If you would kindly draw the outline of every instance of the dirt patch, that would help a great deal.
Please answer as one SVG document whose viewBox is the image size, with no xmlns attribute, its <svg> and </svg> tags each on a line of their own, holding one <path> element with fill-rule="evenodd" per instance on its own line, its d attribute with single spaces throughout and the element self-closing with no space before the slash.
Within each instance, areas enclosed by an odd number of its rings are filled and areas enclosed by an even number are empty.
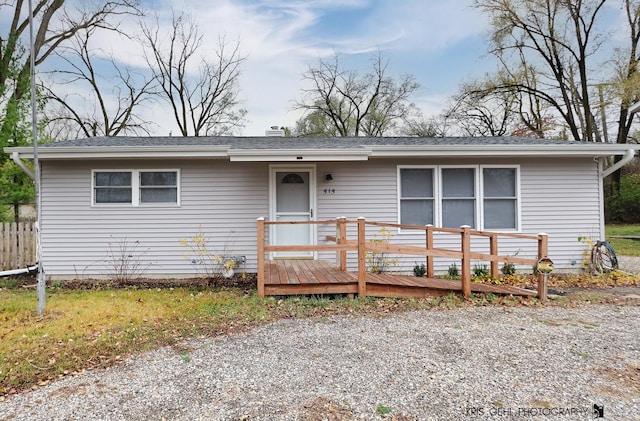
<svg viewBox="0 0 640 421">
<path fill-rule="evenodd" d="M 138 288 L 142 289 L 155 288 L 188 287 L 195 287 L 199 288 L 210 287 L 222 287 L 244 289 L 255 289 L 257 284 L 257 274 L 247 273 L 245 276 L 237 275 L 232 278 L 228 279 L 222 277 L 210 278 L 199 277 L 178 279 L 172 278 L 159 279 L 143 278 L 124 280 L 82 279 L 76 279 L 64 281 L 47 281 L 47 287 L 51 287 L 67 289 L 94 289 L 117 288 Z M 29 277 L 20 277 L 17 285 L 26 288 L 36 288 L 37 284 L 37 280 L 33 276 Z"/>
</svg>

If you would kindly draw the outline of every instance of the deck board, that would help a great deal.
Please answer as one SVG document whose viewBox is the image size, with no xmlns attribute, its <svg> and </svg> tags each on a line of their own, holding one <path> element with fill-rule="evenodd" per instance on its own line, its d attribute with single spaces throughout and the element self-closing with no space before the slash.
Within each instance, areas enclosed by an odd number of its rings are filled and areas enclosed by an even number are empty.
<svg viewBox="0 0 640 421">
<path fill-rule="evenodd" d="M 299 260 L 273 260 L 265 263 L 265 295 L 329 294 L 353 293 L 358 291 L 358 272 L 342 272 L 328 261 L 305 259 Z M 452 292 L 462 293 L 462 281 L 391 274 L 378 274 L 366 273 L 367 295 L 386 297 L 422 297 L 442 295 Z M 535 296 L 537 292 L 511 286 L 494 285 L 471 283 L 471 291 L 508 295 Z"/>
</svg>

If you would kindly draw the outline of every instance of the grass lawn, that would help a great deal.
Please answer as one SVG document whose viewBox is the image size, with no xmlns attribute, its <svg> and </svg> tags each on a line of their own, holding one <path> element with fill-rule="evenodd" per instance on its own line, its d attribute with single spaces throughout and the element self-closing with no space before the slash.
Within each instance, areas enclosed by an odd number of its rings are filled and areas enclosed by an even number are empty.
<svg viewBox="0 0 640 421">
<path fill-rule="evenodd" d="M 615 250 L 617 255 L 630 256 L 635 256 L 640 257 L 640 241 L 627 239 L 611 238 L 611 236 L 621 236 L 625 235 L 640 236 L 640 224 L 628 225 L 610 225 L 606 225 L 606 240 L 612 244 Z"/>
<path fill-rule="evenodd" d="M 258 299 L 255 290 L 248 291 L 234 288 L 190 287 L 173 288 L 71 289 L 54 287 L 48 289 L 45 314 L 41 319 L 36 312 L 37 303 L 36 292 L 32 289 L 25 289 L 10 280 L 0 280 L 0 402 L 6 394 L 14 393 L 92 368 L 106 367 L 117 364 L 129 355 L 166 346 L 176 346 L 176 353 L 181 353 L 180 342 L 186 338 L 209 337 L 246 330 L 254 326 L 283 318 L 300 317 L 323 317 L 339 314 L 364 314 L 382 317 L 392 312 L 436 308 L 444 309 L 478 305 L 538 305 L 538 301 L 532 298 L 496 296 L 492 294 L 477 294 L 467 301 L 455 295 L 417 300 L 397 299 L 314 297 L 292 297 L 284 299 Z M 563 280 L 557 285 L 550 279 L 549 286 L 636 285 L 638 278 L 602 277 L 592 281 L 586 276 L 572 281 Z M 599 302 L 592 295 L 589 302 Z M 560 300 L 556 304 L 568 302 Z"/>
</svg>

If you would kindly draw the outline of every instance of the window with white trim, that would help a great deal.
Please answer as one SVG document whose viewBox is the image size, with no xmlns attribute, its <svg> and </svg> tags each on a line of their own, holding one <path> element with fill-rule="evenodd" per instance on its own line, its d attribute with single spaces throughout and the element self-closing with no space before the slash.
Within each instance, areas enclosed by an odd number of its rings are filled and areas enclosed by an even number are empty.
<svg viewBox="0 0 640 421">
<path fill-rule="evenodd" d="M 104 204 L 129 204 L 133 206 L 152 204 L 179 204 L 179 170 L 94 170 L 92 179 L 93 185 L 93 204 L 99 205 Z"/>
<path fill-rule="evenodd" d="M 476 172 L 475 168 L 441 168 L 441 211 L 442 213 L 441 226 L 447 228 L 458 228 L 463 225 L 468 225 L 472 228 L 476 228 Z"/>
<path fill-rule="evenodd" d="M 400 168 L 400 215 L 401 223 L 411 225 L 421 225 L 434 224 L 434 202 L 435 198 L 434 193 L 434 168 Z"/>
<path fill-rule="evenodd" d="M 462 225 L 468 225 L 473 228 L 499 230 L 519 230 L 519 168 L 515 166 L 398 166 L 398 183 L 399 223 L 409 225 L 423 225 L 432 224 L 439 227 L 458 228 Z"/>
<path fill-rule="evenodd" d="M 482 168 L 483 190 L 483 207 L 484 223 L 483 225 L 485 229 L 517 229 L 518 223 L 517 200 L 517 173 L 516 168 L 488 167 Z"/>
</svg>

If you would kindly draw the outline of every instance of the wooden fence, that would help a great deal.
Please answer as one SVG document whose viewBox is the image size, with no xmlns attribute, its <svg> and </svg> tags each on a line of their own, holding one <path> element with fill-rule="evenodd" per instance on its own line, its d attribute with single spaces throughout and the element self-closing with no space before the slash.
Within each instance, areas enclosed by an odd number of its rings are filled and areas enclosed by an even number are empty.
<svg viewBox="0 0 640 421">
<path fill-rule="evenodd" d="M 0 223 L 0 270 L 3 271 L 23 268 L 36 263 L 36 228 L 34 222 L 20 222 L 16 223 Z"/>
</svg>

